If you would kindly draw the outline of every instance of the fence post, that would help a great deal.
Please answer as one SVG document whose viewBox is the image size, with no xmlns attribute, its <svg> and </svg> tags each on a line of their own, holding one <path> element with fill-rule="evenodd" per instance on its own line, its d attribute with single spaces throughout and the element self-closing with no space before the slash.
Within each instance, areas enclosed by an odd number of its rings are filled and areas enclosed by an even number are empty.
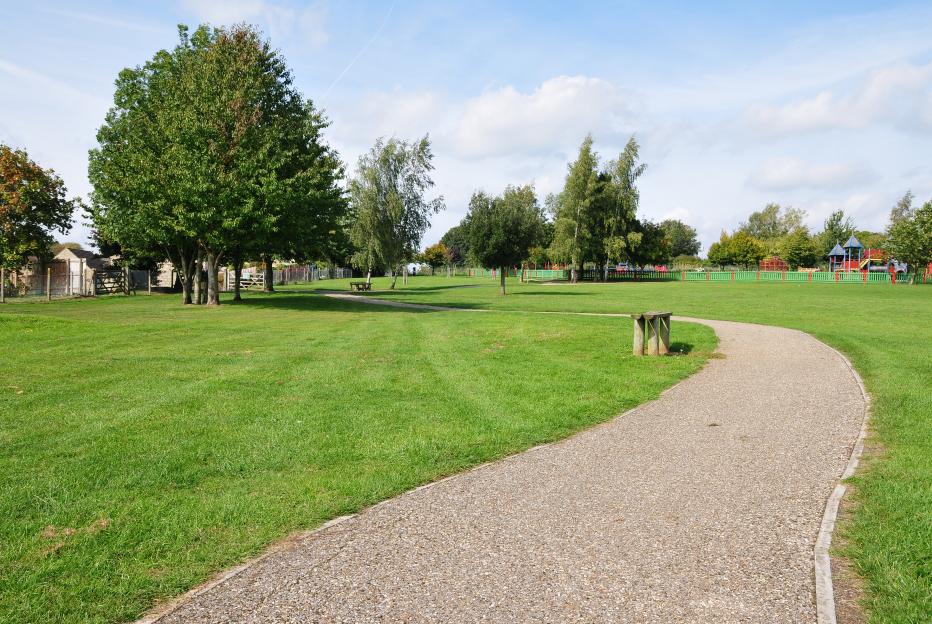
<svg viewBox="0 0 932 624">
<path fill-rule="evenodd" d="M 151 296 L 152 290 L 151 268 L 147 271 L 147 294 Z"/>
<path fill-rule="evenodd" d="M 46 282 L 46 289 L 47 301 L 51 301 L 51 274 L 52 270 L 51 267 L 47 267 Z"/>
<path fill-rule="evenodd" d="M 735 280 L 735 273 L 734 269 L 731 273 L 731 281 L 734 282 Z"/>
<path fill-rule="evenodd" d="M 6 277 L 5 272 L 5 267 L 0 266 L 0 303 L 5 303 L 5 281 Z"/>
</svg>

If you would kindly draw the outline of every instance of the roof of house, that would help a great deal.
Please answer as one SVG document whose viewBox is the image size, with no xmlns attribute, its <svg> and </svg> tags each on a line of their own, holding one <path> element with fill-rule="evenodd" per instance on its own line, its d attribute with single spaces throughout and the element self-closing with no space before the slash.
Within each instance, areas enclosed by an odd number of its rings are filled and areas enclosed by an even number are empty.
<svg viewBox="0 0 932 624">
<path fill-rule="evenodd" d="M 96 269 L 105 267 L 108 263 L 106 258 L 100 256 L 92 251 L 80 249 L 64 248 L 55 255 L 55 258 L 63 260 L 74 258 L 80 260 L 84 260 L 87 267 Z"/>
</svg>

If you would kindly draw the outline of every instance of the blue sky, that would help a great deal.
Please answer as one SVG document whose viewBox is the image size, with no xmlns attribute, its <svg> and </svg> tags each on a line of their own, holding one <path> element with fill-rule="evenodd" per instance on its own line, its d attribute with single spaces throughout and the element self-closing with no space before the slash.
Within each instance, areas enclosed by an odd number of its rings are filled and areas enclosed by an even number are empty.
<svg viewBox="0 0 932 624">
<path fill-rule="evenodd" d="M 589 131 L 603 159 L 615 158 L 629 135 L 637 135 L 648 170 L 642 180 L 641 215 L 654 219 L 681 218 L 699 229 L 704 248 L 770 200 L 805 209 L 815 230 L 832 210 L 845 209 L 862 228 L 883 229 L 890 206 L 909 188 L 923 201 L 932 197 L 932 5 L 926 2 L 635 3 L 613 2 L 306 2 L 283 0 L 183 0 L 159 2 L 0 2 L 0 141 L 27 149 L 36 161 L 56 169 L 74 194 L 87 195 L 86 156 L 112 98 L 113 82 L 120 68 L 141 64 L 158 50 L 175 44 L 177 23 L 256 23 L 286 57 L 300 89 L 326 111 L 333 124 L 327 136 L 353 171 L 357 157 L 380 136 L 417 137 L 429 131 L 435 145 L 437 191 L 446 198 L 447 211 L 437 216 L 425 242 L 433 242 L 460 219 L 475 188 L 497 193 L 507 184 L 534 183 L 540 196 L 560 189 L 568 163 Z M 80 218 L 68 240 L 86 240 L 87 230 Z"/>
</svg>

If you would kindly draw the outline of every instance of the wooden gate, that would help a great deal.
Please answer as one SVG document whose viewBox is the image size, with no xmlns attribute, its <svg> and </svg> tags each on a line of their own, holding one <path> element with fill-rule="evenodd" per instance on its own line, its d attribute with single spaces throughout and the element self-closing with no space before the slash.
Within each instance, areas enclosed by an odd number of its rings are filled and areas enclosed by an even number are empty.
<svg viewBox="0 0 932 624">
<path fill-rule="evenodd" d="M 129 294 L 125 271 L 121 268 L 104 268 L 102 269 L 97 269 L 94 273 L 95 294 L 109 294 L 122 293 Z"/>
</svg>

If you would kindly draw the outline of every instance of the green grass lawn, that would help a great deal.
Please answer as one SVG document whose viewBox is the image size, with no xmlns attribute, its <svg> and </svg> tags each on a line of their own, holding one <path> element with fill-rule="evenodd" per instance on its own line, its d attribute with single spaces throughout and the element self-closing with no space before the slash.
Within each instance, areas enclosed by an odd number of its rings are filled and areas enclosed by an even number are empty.
<svg viewBox="0 0 932 624">
<path fill-rule="evenodd" d="M 701 326 L 678 324 L 675 340 L 687 355 L 660 359 L 631 357 L 630 323 L 623 319 L 534 315 L 419 312 L 340 302 L 312 294 L 248 294 L 245 303 L 212 309 L 179 306 L 176 296 L 140 296 L 48 303 L 11 303 L 0 310 L 0 622 L 116 622 L 134 618 L 160 599 L 175 595 L 294 531 L 309 528 L 447 474 L 572 433 L 657 396 L 666 387 L 699 369 L 715 347 L 714 333 Z M 484 290 L 471 290 L 481 303 Z M 548 307 L 543 296 L 533 307 Z"/>
<path fill-rule="evenodd" d="M 852 520 L 840 528 L 848 544 L 844 551 L 866 581 L 867 609 L 872 622 L 928 622 L 932 611 L 932 286 L 835 284 L 645 283 L 554 285 L 522 285 L 509 280 L 509 295 L 501 298 L 492 279 L 433 278 L 421 277 L 412 279 L 409 287 L 393 293 L 377 292 L 376 296 L 411 302 L 503 310 L 627 312 L 664 308 L 681 315 L 771 324 L 804 330 L 844 352 L 859 371 L 873 400 L 872 427 L 879 448 L 854 478 L 856 508 Z M 312 287 L 346 287 L 335 282 L 320 282 Z M 387 288 L 387 281 L 377 280 L 375 288 Z M 674 340 L 683 326 L 674 325 Z"/>
</svg>

